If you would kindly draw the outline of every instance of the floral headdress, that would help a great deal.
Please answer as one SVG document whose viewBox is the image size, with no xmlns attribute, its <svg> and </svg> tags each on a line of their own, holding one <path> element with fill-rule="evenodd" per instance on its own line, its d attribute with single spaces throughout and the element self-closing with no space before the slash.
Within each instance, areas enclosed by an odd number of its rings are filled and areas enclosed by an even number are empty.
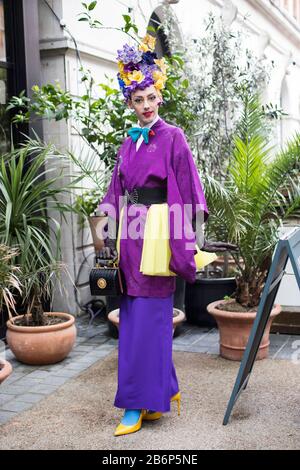
<svg viewBox="0 0 300 470">
<path fill-rule="evenodd" d="M 149 86 L 154 85 L 159 92 L 164 88 L 167 77 L 166 73 L 167 67 L 164 58 L 158 59 L 156 54 L 154 51 L 156 39 L 147 33 L 139 46 L 130 46 L 126 43 L 122 49 L 117 51 L 118 55 L 117 57 L 119 70 L 118 77 L 119 85 L 127 102 L 130 97 L 131 93 L 137 89 L 143 90 Z"/>
</svg>

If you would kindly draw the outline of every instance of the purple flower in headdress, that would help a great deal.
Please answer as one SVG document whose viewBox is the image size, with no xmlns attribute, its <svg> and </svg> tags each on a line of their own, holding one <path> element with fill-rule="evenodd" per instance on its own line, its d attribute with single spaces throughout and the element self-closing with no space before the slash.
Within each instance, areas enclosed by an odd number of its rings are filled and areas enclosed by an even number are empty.
<svg viewBox="0 0 300 470">
<path fill-rule="evenodd" d="M 150 65 L 145 62 L 141 62 L 139 65 L 139 67 L 142 72 L 145 76 L 150 75 L 148 76 L 152 76 L 152 74 L 155 70 L 159 70 L 158 69 L 156 64 L 152 64 Z"/>
<path fill-rule="evenodd" d="M 117 60 L 122 62 L 125 64 L 129 64 L 130 62 L 137 63 L 141 61 L 143 53 L 137 49 L 128 45 L 128 44 L 123 45 L 123 50 L 117 50 L 118 53 Z"/>
<path fill-rule="evenodd" d="M 137 65 L 139 64 L 135 64 L 132 62 L 129 63 L 124 65 L 124 72 L 133 72 L 135 70 L 140 70 L 139 66 Z"/>
<path fill-rule="evenodd" d="M 151 65 L 155 64 L 154 59 L 157 59 L 157 54 L 155 52 L 147 51 L 148 52 L 144 52 L 142 58 L 143 62 L 144 62 L 149 65 Z"/>
</svg>

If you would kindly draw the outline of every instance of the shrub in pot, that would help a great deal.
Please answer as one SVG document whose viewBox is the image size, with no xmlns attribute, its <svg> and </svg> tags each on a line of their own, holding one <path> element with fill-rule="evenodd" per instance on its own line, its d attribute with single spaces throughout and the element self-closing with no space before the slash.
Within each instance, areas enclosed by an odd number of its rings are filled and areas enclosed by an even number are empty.
<svg viewBox="0 0 300 470">
<path fill-rule="evenodd" d="M 27 364 L 40 365 L 57 363 L 65 358 L 73 348 L 76 337 L 75 317 L 69 314 L 62 312 L 44 312 L 43 307 L 43 297 L 50 297 L 54 289 L 54 280 L 60 281 L 61 273 L 64 269 L 63 265 L 58 263 L 34 269 L 37 264 L 34 258 L 31 272 L 25 272 L 22 279 L 24 287 L 24 294 L 22 298 L 23 303 L 26 307 L 26 313 L 15 317 L 11 316 L 7 323 L 7 342 L 11 350 L 19 361 Z"/>
<path fill-rule="evenodd" d="M 18 148 L 0 157 L 0 242 L 12 247 L 17 247 L 18 251 L 12 259 L 13 264 L 19 266 L 22 286 L 22 294 L 16 293 L 17 301 L 26 315 L 14 318 L 11 312 L 8 322 L 7 342 L 13 352 L 20 361 L 30 364 L 50 364 L 63 359 L 69 352 L 74 344 L 76 333 L 73 316 L 66 313 L 45 314 L 43 310 L 44 298 L 52 299 L 55 284 L 62 288 L 61 280 L 60 274 L 66 269 L 59 261 L 60 255 L 60 223 L 49 215 L 49 209 L 57 211 L 63 216 L 65 211 L 73 209 L 58 198 L 72 187 L 73 181 L 67 186 L 63 169 L 57 174 L 57 158 L 62 158 L 52 145 L 44 145 L 41 141 L 27 138 L 27 141 Z M 48 336 L 56 338 L 50 344 L 46 343 Z"/>
<path fill-rule="evenodd" d="M 208 312 L 213 315 L 218 324 L 220 333 L 220 354 L 229 359 L 240 360 L 243 355 L 260 300 L 266 278 L 271 264 L 273 252 L 279 238 L 279 228 L 288 216 L 299 209 L 300 203 L 299 180 L 300 148 L 300 136 L 296 135 L 276 156 L 272 156 L 262 123 L 262 111 L 258 96 L 252 96 L 245 91 L 243 105 L 241 124 L 234 138 L 234 148 L 228 166 L 226 179 L 221 183 L 207 176 L 206 183 L 206 193 L 209 205 L 214 208 L 210 223 L 210 229 L 217 238 L 221 236 L 238 245 L 239 253 L 232 253 L 236 263 L 237 273 L 235 277 L 237 286 L 234 294 L 230 300 L 220 300 L 209 305 Z M 268 351 L 270 323 L 268 325 L 257 358 L 267 357 Z M 275 305 L 270 318 L 270 322 L 280 311 L 280 307 Z"/>
</svg>

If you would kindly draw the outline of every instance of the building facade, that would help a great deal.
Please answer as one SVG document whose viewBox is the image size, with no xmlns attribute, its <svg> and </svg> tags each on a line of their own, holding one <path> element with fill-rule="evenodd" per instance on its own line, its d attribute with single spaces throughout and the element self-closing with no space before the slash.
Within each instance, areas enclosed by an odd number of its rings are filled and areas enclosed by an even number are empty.
<svg viewBox="0 0 300 470">
<path fill-rule="evenodd" d="M 78 21 L 78 16 L 82 9 L 81 0 L 0 0 L 0 111 L 11 96 L 26 88 L 29 96 L 32 84 L 59 81 L 62 87 L 77 95 L 81 93 L 79 66 L 79 55 L 84 66 L 88 68 L 99 83 L 105 81 L 105 75 L 116 76 L 116 50 L 124 43 L 124 34 L 111 29 L 103 30 L 90 29 L 87 23 Z M 222 16 L 228 27 L 244 28 L 250 38 L 251 46 L 257 56 L 264 56 L 273 68 L 270 83 L 266 86 L 264 99 L 283 108 L 288 115 L 278 124 L 276 140 L 279 145 L 300 128 L 300 0 L 113 0 L 101 0 L 94 11 L 103 24 L 117 27 L 122 24 L 122 15 L 130 13 L 139 27 L 140 32 L 144 33 L 150 20 L 161 21 L 163 16 L 163 3 L 169 3 L 176 21 L 178 41 L 183 43 L 186 36 L 199 36 L 205 16 L 211 11 Z M 63 260 L 67 265 L 76 288 L 68 281 L 68 297 L 57 294 L 54 309 L 77 313 L 80 306 L 90 299 L 88 275 L 93 262 L 94 253 L 89 230 L 79 230 L 77 218 L 73 215 L 67 215 L 68 223 L 63 222 L 62 239 Z M 70 149 L 76 152 L 86 152 L 77 134 L 73 131 L 71 122 L 35 122 L 34 128 L 45 140 L 53 142 L 61 149 Z M 278 295 L 278 301 L 284 305 L 297 309 L 300 304 L 299 294 L 290 266 Z"/>
</svg>

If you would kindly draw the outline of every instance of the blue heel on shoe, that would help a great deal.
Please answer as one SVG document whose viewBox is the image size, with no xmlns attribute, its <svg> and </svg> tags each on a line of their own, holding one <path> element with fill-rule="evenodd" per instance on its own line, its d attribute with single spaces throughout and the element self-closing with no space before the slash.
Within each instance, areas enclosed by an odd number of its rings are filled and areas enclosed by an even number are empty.
<svg viewBox="0 0 300 470">
<path fill-rule="evenodd" d="M 133 410 L 129 409 L 126 409 L 124 413 L 124 415 L 121 421 L 122 424 L 126 426 L 132 426 L 136 424 L 137 424 L 138 421 L 141 413 L 141 409 L 137 409 Z"/>
</svg>

